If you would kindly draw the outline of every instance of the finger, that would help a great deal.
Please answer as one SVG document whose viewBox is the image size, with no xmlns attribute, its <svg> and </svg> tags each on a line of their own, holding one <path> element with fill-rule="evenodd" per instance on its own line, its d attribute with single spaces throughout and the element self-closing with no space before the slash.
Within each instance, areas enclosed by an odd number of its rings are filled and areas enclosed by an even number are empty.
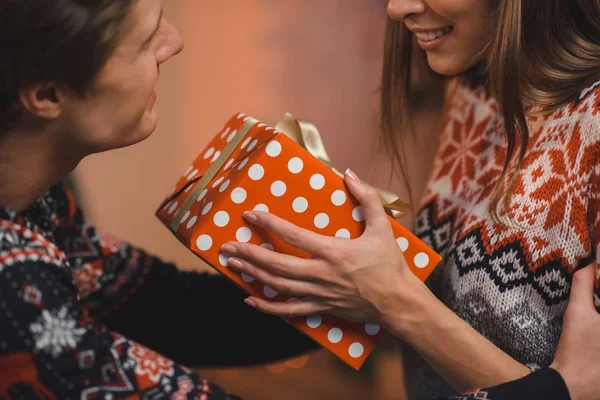
<svg viewBox="0 0 600 400">
<path fill-rule="evenodd" d="M 293 247 L 313 255 L 319 255 L 327 249 L 331 245 L 333 238 L 326 236 L 320 235 L 314 232 L 299 227 L 268 212 L 252 211 L 244 213 L 244 218 L 254 225 L 264 228 L 272 232 L 286 243 Z"/>
<path fill-rule="evenodd" d="M 244 273 L 249 276 L 255 278 L 277 292 L 269 296 L 274 298 L 277 293 L 283 293 L 295 296 L 316 296 L 317 292 L 319 292 L 317 284 L 310 282 L 299 280 L 289 279 L 284 277 L 271 274 L 258 266 L 245 260 L 233 257 L 229 259 L 228 262 L 230 268 L 240 273 Z"/>
<path fill-rule="evenodd" d="M 280 253 L 252 244 L 248 243 L 228 242 L 221 247 L 221 251 L 225 254 L 243 259 L 260 266 L 270 273 L 281 276 L 294 279 L 307 280 L 315 279 L 318 275 L 315 260 L 296 257 Z"/>
<path fill-rule="evenodd" d="M 317 315 L 326 312 L 329 308 L 317 302 L 306 300 L 300 300 L 284 302 L 272 302 L 252 296 L 246 299 L 245 302 L 249 305 L 264 313 L 276 315 L 285 318 L 301 317 L 311 315 Z"/>
<path fill-rule="evenodd" d="M 569 303 L 569 307 L 575 307 L 581 309 L 586 309 L 595 310 L 593 292 L 594 294 L 594 286 L 597 266 L 594 262 L 586 267 L 576 272 L 573 277 Z"/>
<path fill-rule="evenodd" d="M 374 188 L 361 181 L 355 173 L 348 169 L 345 174 L 345 181 L 350 191 L 359 202 L 361 208 L 352 213 L 355 219 L 360 219 L 364 218 L 366 226 L 364 232 L 372 231 L 376 231 L 380 232 L 387 229 L 391 229 L 389 221 L 377 192 Z"/>
</svg>

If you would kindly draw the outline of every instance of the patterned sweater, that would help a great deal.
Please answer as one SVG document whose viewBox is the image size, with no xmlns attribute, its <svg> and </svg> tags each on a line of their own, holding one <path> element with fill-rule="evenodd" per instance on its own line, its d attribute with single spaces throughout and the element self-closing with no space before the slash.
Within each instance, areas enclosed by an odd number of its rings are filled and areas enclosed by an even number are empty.
<svg viewBox="0 0 600 400">
<path fill-rule="evenodd" d="M 527 109 L 530 141 L 508 211 L 514 224 L 499 224 L 493 221 L 488 211 L 492 192 L 501 172 L 506 153 L 505 129 L 495 101 L 482 89 L 458 85 L 450 98 L 432 172 L 417 218 L 416 234 L 444 257 L 442 262 L 428 283 L 436 295 L 454 312 L 500 348 L 521 363 L 548 366 L 552 361 L 560 334 L 573 272 L 599 258 L 600 236 L 600 81 L 585 90 L 569 104 L 551 113 L 539 114 L 540 106 Z M 412 351 L 408 350 L 405 359 L 409 399 L 423 399 L 456 392 Z M 600 273 L 599 269 L 594 300 L 600 306 Z"/>
<path fill-rule="evenodd" d="M 173 399 L 222 400 L 234 398 L 192 372 L 180 363 L 197 366 L 247 365 L 283 358 L 318 347 L 314 342 L 277 317 L 262 314 L 244 304 L 245 293 L 221 276 L 178 271 L 175 267 L 111 237 L 97 233 L 93 226 L 85 223 L 70 194 L 58 185 L 20 214 L 0 206 L 0 398 L 5 399 Z"/>
</svg>

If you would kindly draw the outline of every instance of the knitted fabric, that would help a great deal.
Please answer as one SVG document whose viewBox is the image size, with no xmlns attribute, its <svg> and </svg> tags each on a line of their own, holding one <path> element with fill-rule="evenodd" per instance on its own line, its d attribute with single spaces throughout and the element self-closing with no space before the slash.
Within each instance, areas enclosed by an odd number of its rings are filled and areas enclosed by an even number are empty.
<svg viewBox="0 0 600 400">
<path fill-rule="evenodd" d="M 552 361 L 561 330 L 563 315 L 567 305 L 573 272 L 598 258 L 600 243 L 600 81 L 583 92 L 569 104 L 549 113 L 536 106 L 527 109 L 530 140 L 507 210 L 499 217 L 511 217 L 503 222 L 495 222 L 489 211 L 491 198 L 506 157 L 506 131 L 496 103 L 483 89 L 458 86 L 450 98 L 433 170 L 417 218 L 416 234 L 444 257 L 428 284 L 436 295 L 454 312 L 500 348 L 521 363 L 548 366 Z M 417 355 L 409 350 L 405 357 L 409 398 L 416 399 L 456 393 Z M 596 305 L 600 305 L 600 268 L 597 273 L 595 297 Z"/>
</svg>

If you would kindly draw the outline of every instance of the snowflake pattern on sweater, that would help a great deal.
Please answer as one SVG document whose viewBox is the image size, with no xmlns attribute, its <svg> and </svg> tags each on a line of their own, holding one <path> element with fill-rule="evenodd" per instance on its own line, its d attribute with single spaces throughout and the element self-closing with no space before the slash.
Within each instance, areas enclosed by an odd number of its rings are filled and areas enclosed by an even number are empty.
<svg viewBox="0 0 600 400">
<path fill-rule="evenodd" d="M 84 224 L 70 194 L 58 186 L 19 215 L 0 206 L 0 372 L 0 399 L 38 398 L 49 399 L 154 399 L 158 398 L 206 400 L 236 398 L 225 394 L 221 389 L 196 375 L 187 368 L 111 330 L 90 316 L 104 315 L 137 291 L 144 282 L 152 259 L 125 244 L 97 235 L 91 226 Z"/>
<path fill-rule="evenodd" d="M 490 199 L 506 156 L 506 134 L 496 101 L 482 89 L 458 85 L 450 98 L 433 170 L 417 218 L 416 234 L 444 257 L 428 283 L 437 296 L 458 315 L 507 353 L 522 363 L 546 366 L 551 363 L 560 334 L 573 273 L 593 261 L 598 261 L 600 244 L 600 82 L 585 90 L 575 101 L 549 113 L 536 106 L 528 108 L 529 144 L 508 210 L 512 224 L 499 224 L 492 219 L 489 212 Z M 413 352 L 407 357 L 408 389 L 415 399 L 453 393 L 450 387 Z M 600 306 L 600 272 L 599 268 L 595 296 L 596 304 Z"/>
</svg>

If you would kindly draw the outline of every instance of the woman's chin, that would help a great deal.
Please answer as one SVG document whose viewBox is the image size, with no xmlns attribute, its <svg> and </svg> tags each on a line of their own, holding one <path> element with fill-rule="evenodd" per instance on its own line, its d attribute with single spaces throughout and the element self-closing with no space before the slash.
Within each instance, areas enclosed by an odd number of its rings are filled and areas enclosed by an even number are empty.
<svg viewBox="0 0 600 400">
<path fill-rule="evenodd" d="M 438 74 L 451 77 L 456 76 L 461 74 L 470 67 L 466 64 L 458 61 L 451 56 L 445 55 L 439 55 L 432 53 L 427 53 L 427 57 L 428 63 L 431 69 Z"/>
</svg>

